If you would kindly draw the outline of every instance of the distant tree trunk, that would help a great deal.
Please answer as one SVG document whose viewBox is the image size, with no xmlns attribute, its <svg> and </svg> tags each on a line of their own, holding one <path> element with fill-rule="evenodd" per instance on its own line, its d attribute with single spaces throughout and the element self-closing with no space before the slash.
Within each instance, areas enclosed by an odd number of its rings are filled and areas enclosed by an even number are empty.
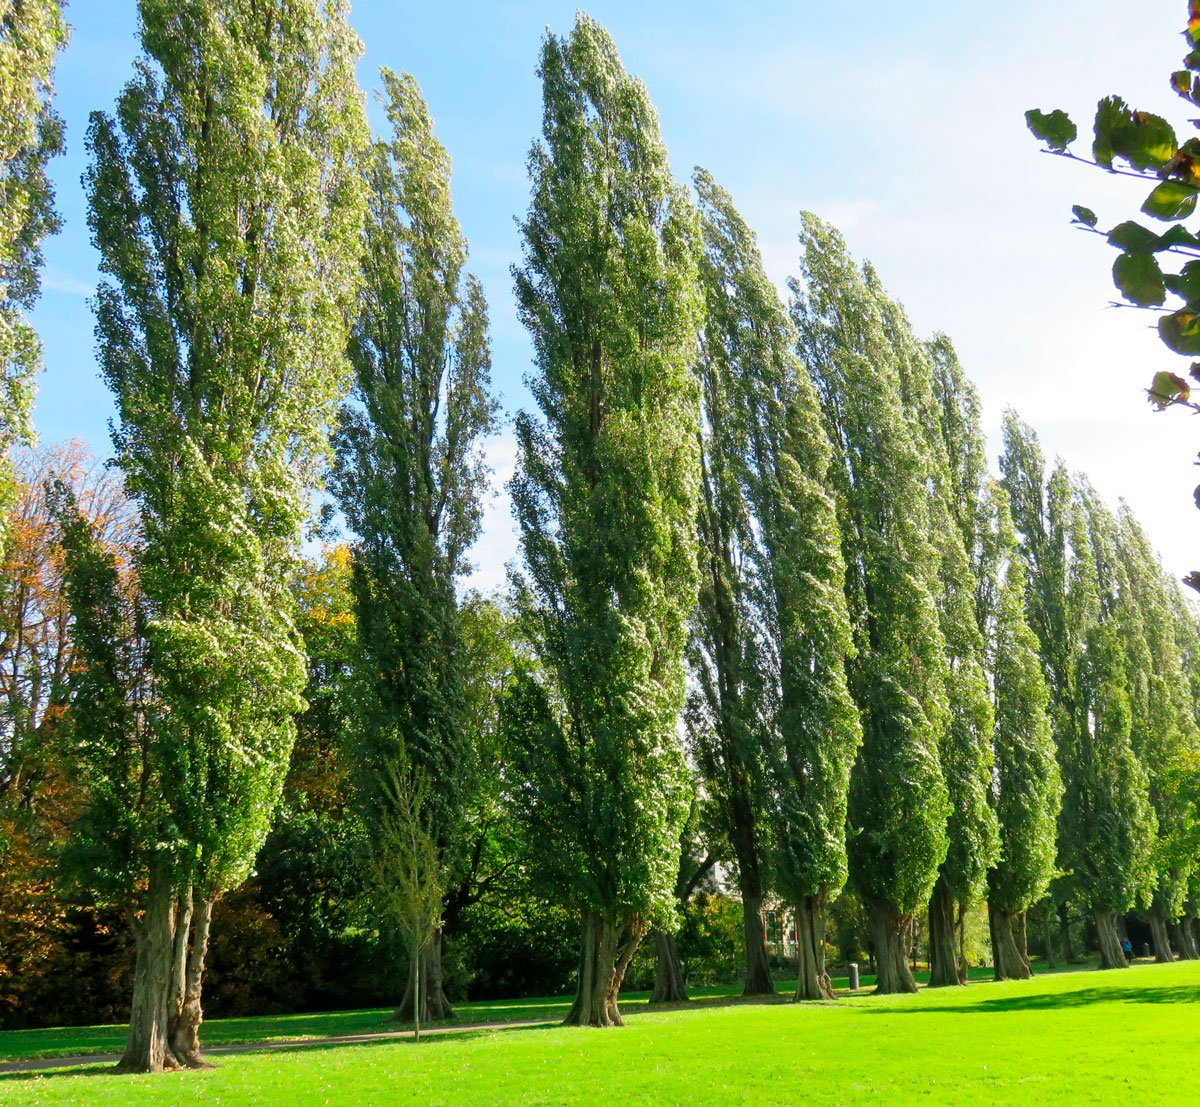
<svg viewBox="0 0 1200 1107">
<path fill-rule="evenodd" d="M 795 1000 L 833 1000 L 835 996 L 825 965 L 826 895 L 820 894 L 801 898 L 795 909 L 797 944 L 797 983 Z"/>
<path fill-rule="evenodd" d="M 1044 955 L 1047 968 L 1052 969 L 1056 968 L 1053 940 L 1053 925 L 1050 910 L 1043 910 L 1041 914 L 1043 925 Z"/>
<path fill-rule="evenodd" d="M 912 921 L 910 917 L 899 914 L 888 904 L 881 901 L 869 905 L 872 932 L 874 940 L 877 966 L 876 994 L 916 993 L 917 986 L 908 963 L 907 951 Z"/>
<path fill-rule="evenodd" d="M 136 952 L 134 988 L 125 1050 L 116 1071 L 154 1073 L 178 1066 L 169 1046 L 170 1004 L 174 963 L 177 902 L 170 864 L 161 860 L 151 869 L 143 918 L 134 925 Z"/>
<path fill-rule="evenodd" d="M 1197 949 L 1194 939 L 1192 921 L 1185 915 L 1173 929 L 1173 933 L 1180 960 L 1190 960 L 1197 959 Z"/>
<path fill-rule="evenodd" d="M 616 1002 L 629 963 L 639 944 L 644 931 L 636 927 L 621 935 L 616 921 L 593 911 L 584 912 L 580 966 L 576 997 L 563 1025 L 605 1027 L 624 1025 Z"/>
<path fill-rule="evenodd" d="M 656 931 L 653 936 L 656 949 L 657 961 L 655 984 L 650 1000 L 651 1004 L 682 1003 L 690 1001 L 678 952 L 675 936 Z"/>
<path fill-rule="evenodd" d="M 193 910 L 191 892 L 177 932 L 177 948 L 187 956 L 180 956 L 177 965 L 182 971 L 176 978 L 177 991 L 171 1006 L 170 1035 L 170 1049 L 178 1063 L 189 1068 L 208 1068 L 212 1066 L 201 1057 L 199 1031 L 202 1019 L 201 989 L 213 907 L 213 899 L 203 899 L 198 908 Z"/>
<path fill-rule="evenodd" d="M 1093 914 L 1097 931 L 1100 959 L 1100 968 L 1105 969 L 1124 968 L 1128 966 L 1118 935 L 1115 912 L 1095 908 Z"/>
<path fill-rule="evenodd" d="M 455 1019 L 455 1013 L 444 991 L 442 968 L 443 933 L 438 929 L 422 947 L 419 955 L 420 973 L 410 973 L 399 1005 L 394 1012 L 393 1021 L 404 1023 L 415 1022 L 417 1017 L 425 1023 Z M 414 988 L 421 994 L 419 1011 L 414 1012 Z"/>
<path fill-rule="evenodd" d="M 763 916 L 763 895 L 756 865 L 749 879 L 745 869 L 741 869 L 741 885 L 746 972 L 743 995 L 748 996 L 771 995 L 775 993 L 766 946 Z"/>
<path fill-rule="evenodd" d="M 1149 914 L 1149 918 L 1155 959 L 1159 963 L 1171 963 L 1175 960 L 1168 932 L 1168 922 L 1163 912 L 1154 908 Z"/>
<path fill-rule="evenodd" d="M 1058 904 L 1057 909 L 1059 922 L 1061 942 L 1065 960 L 1068 965 L 1076 961 L 1070 932 L 1068 906 L 1065 901 Z"/>
<path fill-rule="evenodd" d="M 1033 973 L 1028 950 L 1027 912 L 1023 911 L 1019 916 L 1019 936 L 1018 945 L 1022 963 L 1027 974 L 1027 978 L 1031 978 Z M 1014 936 L 1017 935 L 1016 925 L 1014 921 Z"/>
<path fill-rule="evenodd" d="M 930 987 L 966 984 L 966 980 L 959 961 L 956 937 L 957 922 L 956 905 L 953 897 L 940 877 L 934 887 L 929 906 Z"/>
<path fill-rule="evenodd" d="M 990 907 L 989 912 L 991 921 L 993 938 L 993 955 L 995 976 L 997 980 L 1008 980 L 1029 979 L 1032 975 L 1028 961 L 1022 954 L 1018 937 L 1020 922 L 1016 915 Z"/>
</svg>

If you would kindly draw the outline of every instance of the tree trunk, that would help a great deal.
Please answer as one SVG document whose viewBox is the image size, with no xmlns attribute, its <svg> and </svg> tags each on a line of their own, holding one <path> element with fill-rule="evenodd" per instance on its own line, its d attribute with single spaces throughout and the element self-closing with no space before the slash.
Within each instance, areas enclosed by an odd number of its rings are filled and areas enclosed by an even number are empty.
<svg viewBox="0 0 1200 1107">
<path fill-rule="evenodd" d="M 1179 922 L 1175 929 L 1176 943 L 1180 960 L 1192 960 L 1197 959 L 1197 948 L 1194 940 L 1192 920 L 1185 915 Z"/>
<path fill-rule="evenodd" d="M 889 904 L 878 902 L 870 905 L 871 926 L 874 940 L 877 975 L 876 994 L 916 993 L 917 987 L 908 963 L 907 948 L 910 936 L 911 918 L 898 913 Z"/>
<path fill-rule="evenodd" d="M 650 1004 L 687 1003 L 689 999 L 674 935 L 655 931 L 653 936 L 657 955 L 657 963 L 655 983 Z"/>
<path fill-rule="evenodd" d="M 1100 955 L 1100 968 L 1105 969 L 1124 968 L 1128 966 L 1118 935 L 1115 913 L 1111 911 L 1096 908 L 1093 912 L 1097 930 Z"/>
<path fill-rule="evenodd" d="M 1075 956 L 1071 939 L 1069 924 L 1068 904 L 1064 901 L 1057 906 L 1062 944 L 1065 960 L 1068 965 L 1075 962 Z"/>
<path fill-rule="evenodd" d="M 201 1057 L 199 1031 L 202 1019 L 201 989 L 212 915 L 213 899 L 204 899 L 197 910 L 193 911 L 189 890 L 187 909 L 181 917 L 177 942 L 187 953 L 183 972 L 176 982 L 183 984 L 171 1003 L 170 1047 L 177 1063 L 190 1068 L 208 1068 L 213 1067 Z"/>
<path fill-rule="evenodd" d="M 614 920 L 594 911 L 584 912 L 581 957 L 576 997 L 563 1025 L 605 1027 L 624 1025 L 617 1003 L 618 995 L 628 965 L 644 934 L 644 927 L 638 920 L 621 929 Z"/>
<path fill-rule="evenodd" d="M 1044 952 L 1047 969 L 1056 969 L 1053 941 L 1053 928 L 1051 915 L 1048 909 L 1041 912 L 1044 931 Z"/>
<path fill-rule="evenodd" d="M 1026 959 L 1022 955 L 1016 927 L 1020 925 L 1018 916 L 989 906 L 993 937 L 993 957 L 996 980 L 1014 980 L 1031 978 L 1032 973 Z"/>
<path fill-rule="evenodd" d="M 929 906 L 930 987 L 934 987 L 966 984 L 966 980 L 959 962 L 956 935 L 956 912 L 954 898 L 940 877 L 934 887 Z"/>
<path fill-rule="evenodd" d="M 1156 963 L 1171 963 L 1175 960 L 1168 932 L 1168 922 L 1164 914 L 1156 909 L 1149 912 L 1149 920 Z"/>
<path fill-rule="evenodd" d="M 1022 911 L 1014 922 L 1014 936 L 1017 940 L 1018 948 L 1027 978 L 1032 978 L 1033 973 L 1028 950 L 1027 911 Z M 1019 920 L 1019 930 L 1016 928 Z"/>
<path fill-rule="evenodd" d="M 410 972 L 400 1003 L 393 1015 L 393 1021 L 404 1023 L 414 1022 L 416 1017 L 426 1023 L 455 1019 L 455 1013 L 444 991 L 442 968 L 442 956 L 443 936 L 439 929 L 422 945 L 419 956 L 419 973 Z M 414 989 L 420 996 L 419 1010 L 414 1012 Z"/>
<path fill-rule="evenodd" d="M 134 925 L 136 948 L 135 978 L 126 1047 L 116 1071 L 154 1073 L 178 1066 L 169 1047 L 170 1002 L 173 978 L 177 903 L 171 879 L 171 865 L 161 860 L 151 869 L 143 918 Z"/>
<path fill-rule="evenodd" d="M 742 887 L 744 943 L 746 963 L 746 974 L 743 995 L 748 996 L 773 995 L 775 991 L 766 946 L 762 907 L 762 894 L 754 886 L 758 881 L 754 881 L 749 889 Z"/>
<path fill-rule="evenodd" d="M 800 898 L 795 909 L 797 941 L 797 985 L 794 1000 L 833 1000 L 835 996 L 826 968 L 824 943 L 826 926 L 826 895 L 821 893 Z"/>
</svg>

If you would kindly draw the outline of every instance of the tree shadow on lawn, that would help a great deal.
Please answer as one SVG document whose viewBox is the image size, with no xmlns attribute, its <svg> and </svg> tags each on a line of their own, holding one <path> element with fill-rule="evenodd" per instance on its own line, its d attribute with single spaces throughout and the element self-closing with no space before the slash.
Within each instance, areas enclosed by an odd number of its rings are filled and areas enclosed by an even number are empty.
<svg viewBox="0 0 1200 1107">
<path fill-rule="evenodd" d="M 1193 1004 L 1200 1002 L 1200 986 L 1175 986 L 1169 987 L 1126 988 L 1091 988 L 1059 993 L 1041 993 L 1030 995 L 1017 995 L 987 999 L 970 1004 L 936 1005 L 925 1006 L 865 1007 L 859 1009 L 864 1013 L 884 1015 L 995 1013 L 1009 1011 L 1066 1009 L 1108 1003 Z"/>
</svg>

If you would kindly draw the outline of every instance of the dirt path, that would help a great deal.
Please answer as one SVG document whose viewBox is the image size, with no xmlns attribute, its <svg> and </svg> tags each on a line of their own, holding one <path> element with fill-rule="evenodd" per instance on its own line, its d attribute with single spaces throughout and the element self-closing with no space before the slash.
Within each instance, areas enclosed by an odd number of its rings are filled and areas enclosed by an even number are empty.
<svg viewBox="0 0 1200 1107">
<path fill-rule="evenodd" d="M 311 1047 L 349 1045 L 391 1040 L 413 1039 L 412 1030 L 400 1030 L 325 1037 L 271 1040 L 214 1045 L 203 1049 L 204 1056 L 208 1057 L 224 1054 L 278 1050 L 289 1050 Z M 0 1062 L 0 1075 L 105 1064 L 115 1064 L 122 1056 L 117 1053 L 92 1053 L 79 1055 L 41 1058 L 6 1062 Z M 436 1036 L 467 1031 L 492 1031 L 554 1025 L 560 1020 L 531 1020 L 525 1021 L 490 1022 L 437 1026 L 421 1032 L 422 1036 Z"/>
</svg>

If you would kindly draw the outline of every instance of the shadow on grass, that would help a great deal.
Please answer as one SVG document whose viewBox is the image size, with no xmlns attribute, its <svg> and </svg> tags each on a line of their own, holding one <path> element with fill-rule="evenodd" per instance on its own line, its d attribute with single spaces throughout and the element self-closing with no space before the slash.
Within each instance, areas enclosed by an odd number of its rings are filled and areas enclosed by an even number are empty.
<svg viewBox="0 0 1200 1107">
<path fill-rule="evenodd" d="M 1031 1010 L 1068 1009 L 1110 1003 L 1191 1004 L 1200 1003 L 1200 986 L 1178 986 L 1172 987 L 1122 988 L 1101 987 L 1080 989 L 1061 993 L 1041 993 L 1029 995 L 1014 995 L 981 1000 L 967 1004 L 949 1004 L 877 1007 L 859 1007 L 863 1013 L 883 1015 L 970 1014 Z"/>
</svg>

